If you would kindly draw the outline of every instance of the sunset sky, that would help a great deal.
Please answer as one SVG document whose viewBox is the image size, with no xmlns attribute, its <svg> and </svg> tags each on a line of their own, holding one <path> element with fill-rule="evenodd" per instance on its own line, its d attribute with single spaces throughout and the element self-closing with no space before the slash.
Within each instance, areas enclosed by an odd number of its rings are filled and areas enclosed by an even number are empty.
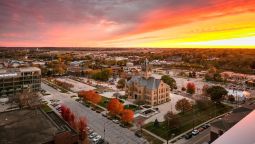
<svg viewBox="0 0 255 144">
<path fill-rule="evenodd" d="M 148 47 L 171 48 L 255 48 L 255 0 L 71 0 L 0 0 L 0 46 L 43 47 L 49 46 L 84 47 Z"/>
</svg>

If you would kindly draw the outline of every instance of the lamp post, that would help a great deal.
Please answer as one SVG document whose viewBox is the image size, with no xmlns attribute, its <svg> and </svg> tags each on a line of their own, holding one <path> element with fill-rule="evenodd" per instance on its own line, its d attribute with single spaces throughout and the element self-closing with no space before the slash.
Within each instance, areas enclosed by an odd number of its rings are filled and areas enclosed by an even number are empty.
<svg viewBox="0 0 255 144">
<path fill-rule="evenodd" d="M 192 119 L 193 131 L 194 129 L 194 108 L 192 103 Z"/>
</svg>

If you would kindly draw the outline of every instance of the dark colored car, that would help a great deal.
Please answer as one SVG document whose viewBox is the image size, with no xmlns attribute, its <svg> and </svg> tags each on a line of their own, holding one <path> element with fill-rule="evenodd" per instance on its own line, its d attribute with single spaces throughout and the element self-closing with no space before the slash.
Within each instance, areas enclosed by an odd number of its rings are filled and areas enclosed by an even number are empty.
<svg viewBox="0 0 255 144">
<path fill-rule="evenodd" d="M 110 144 L 108 142 L 103 139 L 101 139 L 97 142 L 95 143 L 97 144 Z"/>
<path fill-rule="evenodd" d="M 135 132 L 135 135 L 138 137 L 142 137 L 142 132 L 139 130 Z"/>
<path fill-rule="evenodd" d="M 190 132 L 188 133 L 184 136 L 186 138 L 184 139 L 188 139 L 192 138 L 192 133 Z"/>
<path fill-rule="evenodd" d="M 206 124 L 201 127 L 205 129 L 206 129 L 210 127 L 210 125 L 208 124 Z"/>
<path fill-rule="evenodd" d="M 113 118 L 111 116 L 107 116 L 107 119 L 112 120 Z"/>
<path fill-rule="evenodd" d="M 119 125 L 124 128 L 127 128 L 128 126 L 122 123 Z"/>
</svg>

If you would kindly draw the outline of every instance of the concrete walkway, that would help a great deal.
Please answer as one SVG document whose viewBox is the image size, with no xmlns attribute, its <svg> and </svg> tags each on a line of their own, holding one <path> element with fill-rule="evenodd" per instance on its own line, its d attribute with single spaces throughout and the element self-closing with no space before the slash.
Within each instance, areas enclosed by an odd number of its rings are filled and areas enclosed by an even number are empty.
<svg viewBox="0 0 255 144">
<path fill-rule="evenodd" d="M 142 131 L 144 131 L 156 138 L 160 140 L 165 143 L 166 143 L 168 142 L 164 139 L 158 136 L 153 133 L 152 133 L 149 131 L 145 129 L 142 129 Z"/>
<path fill-rule="evenodd" d="M 199 128 L 200 127 L 205 124 L 209 123 L 223 116 L 229 112 L 227 112 L 223 114 L 213 118 L 203 123 L 198 125 L 195 127 L 194 128 L 195 129 Z M 188 132 L 193 130 L 193 127 L 192 129 L 190 129 L 178 135 L 172 139 L 171 138 L 170 142 L 175 141 L 180 137 L 184 135 Z"/>
</svg>

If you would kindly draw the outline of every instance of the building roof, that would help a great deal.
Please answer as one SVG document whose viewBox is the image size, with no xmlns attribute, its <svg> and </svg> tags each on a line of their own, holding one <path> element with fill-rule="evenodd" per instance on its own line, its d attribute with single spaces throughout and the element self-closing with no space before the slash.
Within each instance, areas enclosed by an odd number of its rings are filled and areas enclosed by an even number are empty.
<svg viewBox="0 0 255 144">
<path fill-rule="evenodd" d="M 14 77 L 18 75 L 18 73 L 25 72 L 33 72 L 37 71 L 40 72 L 41 70 L 39 68 L 35 67 L 23 67 L 21 68 L 8 68 L 0 69 L 0 78 L 7 77 Z"/>
<path fill-rule="evenodd" d="M 253 110 L 253 111 L 239 122 L 234 126 L 226 132 L 220 137 L 213 142 L 213 144 L 251 144 L 255 143 L 255 136 L 254 138 L 255 128 L 254 120 L 255 116 L 255 110 Z"/>
<path fill-rule="evenodd" d="M 59 131 L 59 130 L 56 125 L 54 125 L 42 111 L 38 110 L 37 111 L 33 110 L 24 109 L 22 110 L 17 110 L 1 113 L 0 120 L 0 143 L 14 143 L 39 144 L 47 142 L 53 140 L 54 135 Z"/>
<path fill-rule="evenodd" d="M 212 123 L 211 122 L 211 126 L 215 127 L 222 130 L 226 131 L 228 130 L 242 119 L 250 113 L 253 109 L 252 109 L 245 107 L 239 107 L 235 109 L 231 112 L 231 113 L 223 117 L 223 118 L 216 121 Z"/>
<path fill-rule="evenodd" d="M 147 88 L 148 89 L 153 89 L 151 90 L 156 89 L 159 87 L 161 80 L 159 79 L 153 78 L 155 77 L 150 77 L 146 79 L 145 77 L 139 76 L 133 76 L 127 83 L 127 85 L 129 85 L 133 83 L 138 83 L 138 84 L 143 86 Z"/>
</svg>

